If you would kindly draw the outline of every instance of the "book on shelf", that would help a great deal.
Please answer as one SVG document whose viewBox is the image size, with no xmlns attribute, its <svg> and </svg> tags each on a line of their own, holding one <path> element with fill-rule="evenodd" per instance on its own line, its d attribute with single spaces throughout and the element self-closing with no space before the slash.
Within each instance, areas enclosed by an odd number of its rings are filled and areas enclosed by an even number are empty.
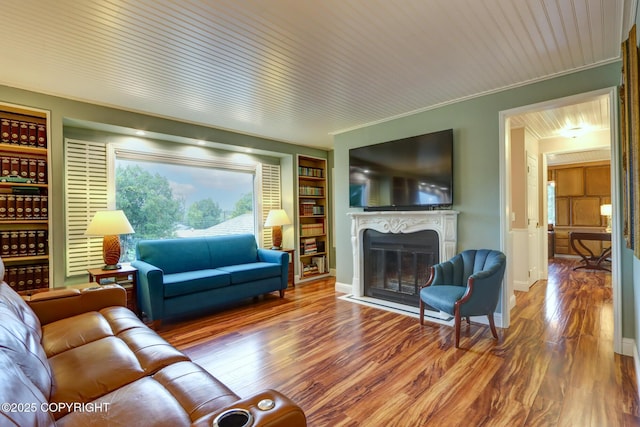
<svg viewBox="0 0 640 427">
<path fill-rule="evenodd" d="M 317 253 L 317 249 L 316 240 L 315 238 L 308 238 L 303 240 L 303 244 L 302 253 L 306 255 L 311 254 Z"/>
<path fill-rule="evenodd" d="M 325 273 L 326 271 L 326 257 L 324 256 L 318 256 L 316 257 L 312 257 L 311 259 L 311 263 L 317 266 L 317 269 L 318 273 Z"/>
<path fill-rule="evenodd" d="M 310 186 L 303 185 L 299 187 L 299 195 L 302 196 L 323 196 L 324 194 L 324 187 Z"/>
<path fill-rule="evenodd" d="M 323 178 L 323 173 L 324 173 L 323 169 L 319 168 L 300 166 L 299 169 L 299 175 L 301 176 L 319 178 Z"/>
<path fill-rule="evenodd" d="M 325 211 L 323 205 L 318 205 L 315 200 L 310 200 L 306 199 L 301 201 L 301 215 L 305 216 L 324 215 Z"/>
<path fill-rule="evenodd" d="M 314 263 L 309 264 L 301 263 L 301 269 L 303 277 L 312 275 L 316 274 L 320 274 L 319 273 L 317 265 L 313 264 Z"/>
<path fill-rule="evenodd" d="M 301 227 L 301 236 L 305 237 L 306 236 L 314 236 L 323 235 L 324 233 L 324 223 L 313 223 L 309 224 L 302 224 Z"/>
</svg>

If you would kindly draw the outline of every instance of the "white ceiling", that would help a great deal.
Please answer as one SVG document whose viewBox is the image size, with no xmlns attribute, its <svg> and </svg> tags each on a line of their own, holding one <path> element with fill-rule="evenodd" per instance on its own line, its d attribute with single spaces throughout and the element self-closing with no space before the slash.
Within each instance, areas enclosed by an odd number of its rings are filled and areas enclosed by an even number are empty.
<svg viewBox="0 0 640 427">
<path fill-rule="evenodd" d="M 334 133 L 548 77 L 616 60 L 630 23 L 622 17 L 635 16 L 636 0 L 306 0 L 2 0 L 3 17 L 0 34 L 3 63 L 0 84 L 192 122 L 304 145 L 331 148 Z"/>
</svg>

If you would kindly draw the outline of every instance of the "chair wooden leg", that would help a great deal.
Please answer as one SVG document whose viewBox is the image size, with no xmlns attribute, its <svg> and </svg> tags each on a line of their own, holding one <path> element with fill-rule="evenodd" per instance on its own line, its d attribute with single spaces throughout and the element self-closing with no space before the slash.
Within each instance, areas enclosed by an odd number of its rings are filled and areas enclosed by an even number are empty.
<svg viewBox="0 0 640 427">
<path fill-rule="evenodd" d="M 420 325 L 423 325 L 424 323 L 424 303 L 421 298 L 419 302 L 420 320 Z"/>
<path fill-rule="evenodd" d="M 466 316 L 466 320 L 468 325 L 470 325 L 470 317 L 468 316 Z"/>
<path fill-rule="evenodd" d="M 490 328 L 494 338 L 497 339 L 498 339 L 498 337 L 495 325 L 493 312 L 487 315 L 488 317 Z"/>
</svg>

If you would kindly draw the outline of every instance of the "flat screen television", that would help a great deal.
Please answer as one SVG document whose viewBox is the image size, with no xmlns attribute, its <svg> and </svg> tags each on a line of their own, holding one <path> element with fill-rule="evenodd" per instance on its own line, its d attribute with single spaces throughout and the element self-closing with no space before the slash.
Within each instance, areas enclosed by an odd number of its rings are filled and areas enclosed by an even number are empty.
<svg viewBox="0 0 640 427">
<path fill-rule="evenodd" d="M 381 143 L 349 150 L 349 181 L 350 207 L 361 207 L 367 210 L 427 210 L 452 207 L 453 201 L 453 129 L 442 131 Z"/>
</svg>

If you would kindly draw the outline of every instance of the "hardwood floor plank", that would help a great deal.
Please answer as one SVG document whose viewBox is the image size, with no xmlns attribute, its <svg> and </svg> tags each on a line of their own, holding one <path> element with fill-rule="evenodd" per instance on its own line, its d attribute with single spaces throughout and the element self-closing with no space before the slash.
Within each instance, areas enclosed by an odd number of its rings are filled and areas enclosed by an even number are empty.
<svg viewBox="0 0 640 427">
<path fill-rule="evenodd" d="M 241 396 L 247 396 L 265 388 L 275 388 L 296 401 L 306 413 L 309 426 L 521 426 L 599 426 L 640 425 L 640 410 L 633 358 L 613 354 L 613 319 L 610 273 L 572 270 L 573 260 L 561 259 L 549 265 L 549 281 L 539 281 L 526 292 L 517 292 L 509 329 L 499 330 L 499 340 L 494 340 L 486 325 L 462 323 L 460 350 L 453 346 L 453 327 L 430 323 L 420 326 L 416 318 L 356 304 L 338 298 L 333 280 L 320 280 L 287 290 L 285 298 L 269 295 L 202 317 L 167 322 L 158 332 Z"/>
</svg>

